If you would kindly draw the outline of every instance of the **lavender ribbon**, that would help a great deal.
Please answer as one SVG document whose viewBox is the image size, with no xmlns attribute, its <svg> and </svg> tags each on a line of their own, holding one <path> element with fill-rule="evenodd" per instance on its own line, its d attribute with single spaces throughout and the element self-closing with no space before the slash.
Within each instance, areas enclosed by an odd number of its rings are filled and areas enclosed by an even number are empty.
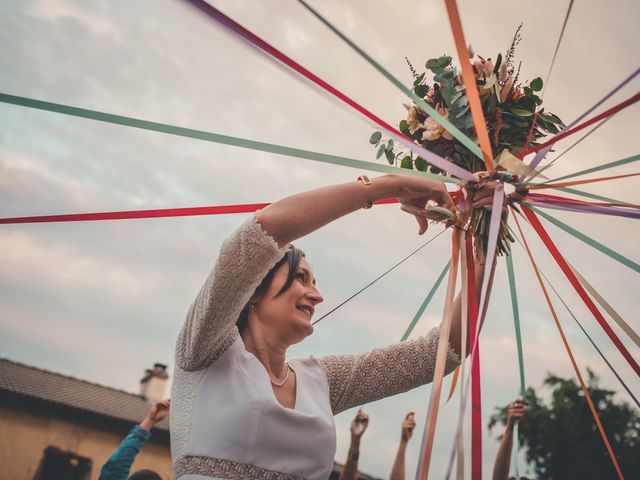
<svg viewBox="0 0 640 480">
<path fill-rule="evenodd" d="M 616 207 L 595 206 L 589 205 L 572 205 L 560 203 L 535 201 L 528 200 L 530 201 L 528 203 L 544 208 L 560 210 L 583 213 L 592 213 L 631 218 L 640 218 L 640 211 L 632 211 Z"/>
</svg>

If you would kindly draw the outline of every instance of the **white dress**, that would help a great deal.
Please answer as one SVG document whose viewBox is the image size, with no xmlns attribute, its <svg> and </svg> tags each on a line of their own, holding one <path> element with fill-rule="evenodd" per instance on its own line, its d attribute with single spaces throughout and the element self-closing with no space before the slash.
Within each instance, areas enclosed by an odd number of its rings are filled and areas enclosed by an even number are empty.
<svg viewBox="0 0 640 480">
<path fill-rule="evenodd" d="M 274 395 L 267 371 L 254 355 L 246 350 L 235 325 L 240 312 L 266 274 L 285 253 L 261 228 L 254 217 L 242 225 L 223 245 L 215 266 L 190 309 L 176 345 L 176 365 L 171 395 L 172 403 L 170 423 L 173 466 L 177 480 L 244 479 L 298 479 L 325 480 L 329 477 L 336 448 L 333 415 L 349 408 L 409 390 L 432 380 L 439 332 L 435 328 L 424 337 L 357 355 L 343 355 L 290 361 L 296 376 L 296 404 L 292 410 L 281 406 Z M 455 353 L 449 348 L 446 370 L 451 372 L 459 362 Z"/>
</svg>

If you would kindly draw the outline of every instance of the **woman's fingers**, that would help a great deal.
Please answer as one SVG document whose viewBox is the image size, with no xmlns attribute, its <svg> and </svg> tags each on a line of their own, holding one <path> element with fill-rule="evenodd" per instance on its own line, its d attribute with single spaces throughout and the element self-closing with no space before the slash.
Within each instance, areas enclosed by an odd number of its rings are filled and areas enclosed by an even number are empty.
<svg viewBox="0 0 640 480">
<path fill-rule="evenodd" d="M 426 218 L 422 215 L 419 215 L 413 214 L 416 219 L 419 226 L 419 230 L 418 235 L 423 235 L 428 229 L 428 222 Z"/>
<path fill-rule="evenodd" d="M 412 205 L 401 204 L 401 210 L 414 216 L 419 226 L 419 234 L 422 235 L 428 230 L 428 221 L 430 220 L 440 222 L 454 223 L 455 218 L 450 215 L 448 210 L 443 207 L 432 207 L 422 208 Z"/>
</svg>

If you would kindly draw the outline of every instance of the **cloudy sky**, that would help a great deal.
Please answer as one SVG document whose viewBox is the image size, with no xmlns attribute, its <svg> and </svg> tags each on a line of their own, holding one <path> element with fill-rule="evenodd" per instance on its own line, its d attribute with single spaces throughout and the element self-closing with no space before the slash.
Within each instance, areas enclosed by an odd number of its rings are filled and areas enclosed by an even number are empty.
<svg viewBox="0 0 640 480">
<path fill-rule="evenodd" d="M 65 0 L 4 0 L 0 5 L 1 24 L 0 91 L 13 94 L 375 162 L 368 140 L 374 126 L 178 0 L 95 1 Z M 184 314 L 213 263 L 222 240 L 246 215 L 212 217 L 6 226 L 0 227 L 0 356 L 134 392 L 143 370 L 158 361 L 173 365 L 173 345 Z M 299 191 L 356 178 L 361 171 L 109 125 L 1 104 L 0 109 L 0 213 L 2 217 L 59 213 L 269 202 Z M 638 3 L 630 0 L 576 2 L 545 97 L 546 107 L 569 123 L 636 69 Z M 393 125 L 403 117 L 403 95 L 293 0 L 212 2 L 224 12 Z M 411 260 L 319 324 L 313 336 L 292 350 L 293 357 L 362 351 L 398 340 L 449 256 L 449 235 L 443 235 Z M 307 251 L 326 301 L 317 312 L 321 315 L 426 241 L 417 236 L 414 221 L 395 206 L 382 206 L 341 219 L 297 243 Z M 327 0 L 310 2 L 396 76 L 410 83 L 404 56 L 420 67 L 427 58 L 455 52 L 442 1 L 402 1 Z M 517 25 L 524 21 L 523 40 L 518 50 L 523 80 L 546 75 L 568 2 L 526 1 L 459 2 L 467 37 L 477 52 L 488 58 L 506 50 Z M 500 262 L 487 322 L 481 336 L 484 425 L 494 409 L 514 399 L 518 389 L 516 350 L 505 266 Z M 573 372 L 523 250 L 513 248 L 521 307 L 527 384 L 537 388 L 548 371 L 571 377 Z M 638 280 L 632 271 L 549 225 L 549 232 L 570 261 L 637 330 Z M 389 475 L 404 413 L 415 409 L 421 429 L 431 388 L 426 387 L 366 406 L 372 421 L 363 441 L 360 468 L 381 477 Z M 637 105 L 620 113 L 551 168 L 551 178 L 639 153 L 637 127 Z M 640 391 L 640 382 L 581 303 L 531 230 L 527 230 L 539 264 L 632 390 Z M 557 217 L 636 261 L 639 229 L 634 220 L 555 212 Z M 582 372 L 591 367 L 606 386 L 621 391 L 616 380 L 558 301 L 560 316 Z M 438 477 L 445 470 L 457 414 L 457 396 L 441 411 L 432 469 Z M 636 179 L 585 186 L 588 191 L 640 203 Z M 344 461 L 348 445 L 348 426 L 354 411 L 337 416 L 338 460 Z M 443 290 L 425 313 L 416 335 L 439 324 Z M 489 474 L 498 443 L 488 430 L 484 440 L 484 471 Z M 408 472 L 414 471 L 421 431 L 417 431 L 408 454 Z M 640 88 L 637 78 L 608 104 L 626 99 Z M 637 356 L 633 344 L 614 326 L 626 346 Z M 574 138 L 558 143 L 558 153 L 570 146 Z M 616 173 L 633 172 L 634 165 L 616 169 Z M 442 230 L 432 225 L 427 238 Z"/>
</svg>

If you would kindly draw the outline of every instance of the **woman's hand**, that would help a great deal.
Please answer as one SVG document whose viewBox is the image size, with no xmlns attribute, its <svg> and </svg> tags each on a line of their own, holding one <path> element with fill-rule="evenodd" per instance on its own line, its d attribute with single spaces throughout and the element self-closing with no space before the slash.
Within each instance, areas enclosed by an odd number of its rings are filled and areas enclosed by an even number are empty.
<svg viewBox="0 0 640 480">
<path fill-rule="evenodd" d="M 490 211 L 492 208 L 493 198 L 497 184 L 494 180 L 493 182 L 482 183 L 471 193 L 471 201 L 473 208 L 482 208 Z M 503 202 L 502 213 L 502 220 L 506 219 L 508 213 L 507 202 Z"/>
<path fill-rule="evenodd" d="M 409 212 L 416 218 L 419 226 L 419 234 L 422 235 L 427 231 L 429 219 L 439 221 L 447 220 L 447 226 L 451 225 L 453 221 L 441 214 L 426 209 L 428 202 L 435 202 L 441 207 L 451 211 L 455 218 L 457 210 L 444 184 L 444 183 L 432 180 L 405 176 L 397 176 L 399 191 L 397 198 L 401 205 L 406 205 L 418 208 L 420 213 Z"/>
<path fill-rule="evenodd" d="M 484 209 L 488 211 L 492 211 L 493 200 L 497 183 L 494 181 L 479 184 L 471 193 L 469 200 L 473 209 Z M 474 256 L 476 265 L 484 268 L 486 260 L 484 251 L 479 241 L 475 241 L 474 244 Z M 502 221 L 506 221 L 508 214 L 508 205 L 506 201 L 503 201 L 502 210 Z M 494 257 L 494 266 L 497 261 L 497 257 Z"/>
</svg>

